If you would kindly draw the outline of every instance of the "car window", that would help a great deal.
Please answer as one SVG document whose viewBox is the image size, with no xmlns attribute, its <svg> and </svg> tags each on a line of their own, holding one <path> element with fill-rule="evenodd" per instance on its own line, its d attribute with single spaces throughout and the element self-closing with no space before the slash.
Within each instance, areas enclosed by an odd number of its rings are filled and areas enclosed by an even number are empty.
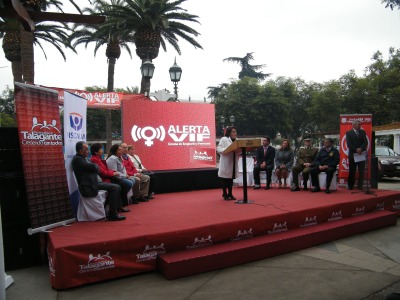
<svg viewBox="0 0 400 300">
<path fill-rule="evenodd" d="M 375 151 L 375 155 L 380 156 L 387 156 L 389 155 L 388 148 L 376 148 Z"/>
</svg>

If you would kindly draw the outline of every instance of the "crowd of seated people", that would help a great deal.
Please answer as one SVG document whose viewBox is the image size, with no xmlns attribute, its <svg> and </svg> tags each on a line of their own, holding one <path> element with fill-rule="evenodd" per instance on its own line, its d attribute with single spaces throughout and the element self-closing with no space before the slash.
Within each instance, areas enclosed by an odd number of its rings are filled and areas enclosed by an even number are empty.
<svg viewBox="0 0 400 300">
<path fill-rule="evenodd" d="M 292 171 L 292 183 L 289 189 L 293 192 L 301 190 L 298 178 L 299 174 L 302 173 L 303 181 L 303 190 L 308 191 L 308 180 L 311 175 L 311 192 L 321 192 L 318 176 L 319 173 L 326 172 L 326 184 L 325 193 L 330 195 L 331 191 L 330 186 L 340 160 L 339 152 L 333 145 L 333 140 L 329 138 L 324 139 L 324 145 L 321 149 L 313 148 L 310 137 L 305 137 L 303 146 L 297 151 L 296 156 L 290 145 L 289 140 L 283 139 L 279 149 L 276 149 L 270 145 L 270 137 L 262 137 L 262 146 L 259 147 L 256 152 L 255 164 L 253 172 L 254 180 L 254 184 L 253 189 L 261 189 L 260 178 L 260 171 L 266 171 L 266 185 L 265 189 L 269 189 L 271 184 L 271 176 L 273 171 L 280 188 L 287 188 L 289 175 Z"/>
</svg>

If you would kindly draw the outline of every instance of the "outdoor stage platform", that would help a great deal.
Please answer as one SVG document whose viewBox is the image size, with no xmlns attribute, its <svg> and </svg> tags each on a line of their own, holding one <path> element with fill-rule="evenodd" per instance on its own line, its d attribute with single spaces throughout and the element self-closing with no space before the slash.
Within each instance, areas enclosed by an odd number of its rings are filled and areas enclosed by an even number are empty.
<svg viewBox="0 0 400 300">
<path fill-rule="evenodd" d="M 154 270 L 161 272 L 166 278 L 171 279 L 240 264 L 302 249 L 352 235 L 395 224 L 400 211 L 400 192 L 374 189 L 375 195 L 340 188 L 328 195 L 324 193 L 313 193 L 304 191 L 292 192 L 288 189 L 254 190 L 248 188 L 248 199 L 254 201 L 252 204 L 237 204 L 233 201 L 222 201 L 221 189 L 215 189 L 163 194 L 156 194 L 154 199 L 149 202 L 130 206 L 131 212 L 125 213 L 127 220 L 120 222 L 99 221 L 95 222 L 76 222 L 67 227 L 54 228 L 49 234 L 48 246 L 50 278 L 52 286 L 56 289 L 65 289 L 86 284 Z M 240 200 L 243 196 L 243 188 L 234 188 L 234 195 Z"/>
</svg>

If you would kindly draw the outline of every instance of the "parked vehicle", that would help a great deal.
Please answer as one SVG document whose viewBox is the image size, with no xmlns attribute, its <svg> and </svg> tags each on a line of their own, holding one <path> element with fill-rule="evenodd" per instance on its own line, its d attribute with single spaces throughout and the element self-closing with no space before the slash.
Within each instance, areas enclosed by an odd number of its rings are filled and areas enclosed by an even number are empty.
<svg viewBox="0 0 400 300">
<path fill-rule="evenodd" d="M 400 177 L 400 156 L 392 149 L 388 147 L 384 146 L 376 146 L 375 149 L 375 154 L 378 158 L 378 160 L 379 180 L 381 180 L 383 176 L 390 177 Z"/>
</svg>

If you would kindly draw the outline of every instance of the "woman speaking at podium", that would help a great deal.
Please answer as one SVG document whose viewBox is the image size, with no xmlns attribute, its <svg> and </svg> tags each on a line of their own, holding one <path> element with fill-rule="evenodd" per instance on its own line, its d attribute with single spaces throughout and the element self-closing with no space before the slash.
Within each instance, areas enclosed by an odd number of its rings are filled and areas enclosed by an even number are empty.
<svg viewBox="0 0 400 300">
<path fill-rule="evenodd" d="M 237 132 L 236 128 L 232 126 L 228 126 L 225 132 L 225 136 L 221 138 L 217 147 L 217 151 L 220 155 L 220 158 L 218 175 L 222 180 L 222 188 L 223 192 L 222 196 L 224 200 L 236 200 L 232 193 L 233 184 L 233 180 L 238 177 L 238 157 L 240 152 L 240 148 L 235 151 L 227 153 L 223 153 L 225 149 L 229 147 L 237 138 Z"/>
</svg>

